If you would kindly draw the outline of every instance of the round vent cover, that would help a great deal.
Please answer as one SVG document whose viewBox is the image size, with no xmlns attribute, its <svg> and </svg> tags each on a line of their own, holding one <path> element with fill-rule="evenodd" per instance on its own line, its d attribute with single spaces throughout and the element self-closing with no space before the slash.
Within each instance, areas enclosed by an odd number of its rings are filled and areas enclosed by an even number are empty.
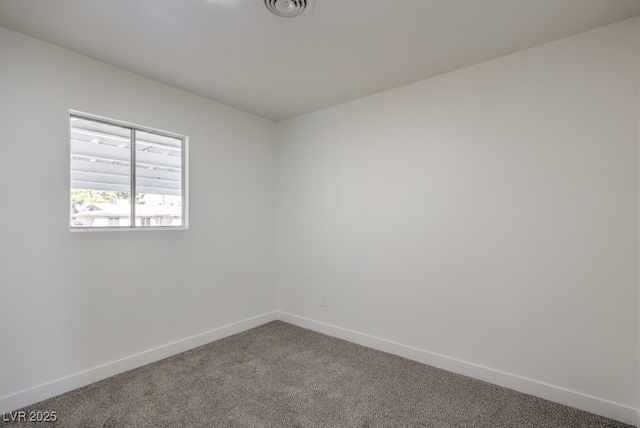
<svg viewBox="0 0 640 428">
<path fill-rule="evenodd" d="M 291 18 L 304 15 L 310 12 L 313 5 L 313 0 L 258 0 L 259 6 L 277 16 L 284 18 Z"/>
</svg>

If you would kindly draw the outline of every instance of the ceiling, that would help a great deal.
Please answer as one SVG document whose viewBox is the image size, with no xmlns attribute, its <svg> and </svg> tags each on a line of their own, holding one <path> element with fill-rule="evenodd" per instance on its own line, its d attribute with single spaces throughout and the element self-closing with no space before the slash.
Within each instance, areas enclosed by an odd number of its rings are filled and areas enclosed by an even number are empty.
<svg viewBox="0 0 640 428">
<path fill-rule="evenodd" d="M 278 121 L 397 87 L 632 17 L 640 14 L 640 0 L 316 0 L 312 12 L 299 18 L 277 18 L 262 10 L 254 0 L 0 0 L 0 25 L 5 27 L 274 121 Z"/>
</svg>

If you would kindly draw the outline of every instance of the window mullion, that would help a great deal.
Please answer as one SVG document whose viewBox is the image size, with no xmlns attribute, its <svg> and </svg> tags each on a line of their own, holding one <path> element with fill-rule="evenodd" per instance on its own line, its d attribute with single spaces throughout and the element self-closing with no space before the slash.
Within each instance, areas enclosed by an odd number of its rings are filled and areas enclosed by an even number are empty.
<svg viewBox="0 0 640 428">
<path fill-rule="evenodd" d="M 131 217 L 130 226 L 131 228 L 135 228 L 135 217 L 136 183 L 136 132 L 135 128 L 131 128 L 131 141 L 130 145 L 131 149 L 130 153 L 131 161 L 131 176 L 130 205 L 130 219 Z"/>
</svg>

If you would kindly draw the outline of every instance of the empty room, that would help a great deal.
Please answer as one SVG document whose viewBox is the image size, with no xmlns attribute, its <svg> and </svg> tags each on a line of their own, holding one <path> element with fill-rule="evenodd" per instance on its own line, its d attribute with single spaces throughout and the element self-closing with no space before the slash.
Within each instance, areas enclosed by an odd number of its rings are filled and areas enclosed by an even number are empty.
<svg viewBox="0 0 640 428">
<path fill-rule="evenodd" d="M 624 427 L 640 425 L 640 0 L 111 0 L 0 0 L 0 178 L 3 183 L 0 235 L 0 426 L 117 427 Z"/>
</svg>

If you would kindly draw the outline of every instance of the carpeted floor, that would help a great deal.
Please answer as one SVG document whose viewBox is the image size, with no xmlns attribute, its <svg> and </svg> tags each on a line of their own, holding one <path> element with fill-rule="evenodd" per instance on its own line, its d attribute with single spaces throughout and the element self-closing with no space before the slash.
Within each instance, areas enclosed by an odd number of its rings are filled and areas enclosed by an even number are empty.
<svg viewBox="0 0 640 428">
<path fill-rule="evenodd" d="M 22 409 L 26 411 L 57 411 L 58 421 L 54 423 L 0 423 L 0 426 L 112 427 L 435 427 L 459 428 L 464 427 L 630 427 L 624 424 L 520 393 L 310 331 L 279 321 L 275 321 L 259 327 L 96 383 Z"/>
</svg>

